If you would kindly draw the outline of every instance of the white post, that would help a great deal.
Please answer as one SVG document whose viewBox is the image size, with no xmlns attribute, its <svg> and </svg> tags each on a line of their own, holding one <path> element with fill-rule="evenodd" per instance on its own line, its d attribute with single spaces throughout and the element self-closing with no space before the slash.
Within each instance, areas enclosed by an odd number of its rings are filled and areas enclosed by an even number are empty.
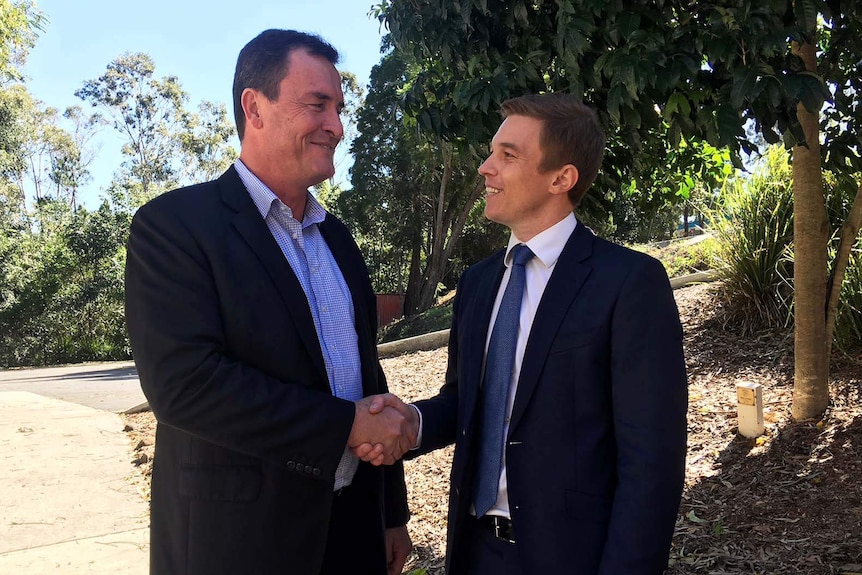
<svg viewBox="0 0 862 575">
<path fill-rule="evenodd" d="M 745 437 L 752 438 L 758 437 L 764 433 L 765 429 L 763 413 L 763 406 L 762 387 L 759 383 L 741 382 L 737 384 L 738 414 L 738 425 L 739 433 Z"/>
</svg>

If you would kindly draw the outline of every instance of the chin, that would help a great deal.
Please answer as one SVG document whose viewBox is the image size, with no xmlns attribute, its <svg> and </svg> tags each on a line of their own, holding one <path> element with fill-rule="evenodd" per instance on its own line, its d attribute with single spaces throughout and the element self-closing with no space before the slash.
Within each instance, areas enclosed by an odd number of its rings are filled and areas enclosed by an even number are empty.
<svg viewBox="0 0 862 575">
<path fill-rule="evenodd" d="M 496 214 L 492 211 L 488 211 L 487 206 L 484 212 L 485 217 L 489 220 L 496 223 L 503 223 L 500 218 L 498 214 Z"/>
</svg>

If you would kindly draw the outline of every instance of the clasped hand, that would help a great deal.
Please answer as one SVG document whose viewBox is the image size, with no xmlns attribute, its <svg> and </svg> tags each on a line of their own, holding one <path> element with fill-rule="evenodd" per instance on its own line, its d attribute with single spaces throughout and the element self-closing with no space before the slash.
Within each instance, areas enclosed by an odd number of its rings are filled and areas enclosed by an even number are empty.
<svg viewBox="0 0 862 575">
<path fill-rule="evenodd" d="M 419 425 L 418 417 L 413 408 L 403 403 L 397 396 L 388 393 L 364 398 L 355 403 L 356 413 L 353 426 L 348 441 L 348 445 L 353 453 L 362 460 L 377 465 L 385 464 L 390 466 L 416 445 Z"/>
</svg>

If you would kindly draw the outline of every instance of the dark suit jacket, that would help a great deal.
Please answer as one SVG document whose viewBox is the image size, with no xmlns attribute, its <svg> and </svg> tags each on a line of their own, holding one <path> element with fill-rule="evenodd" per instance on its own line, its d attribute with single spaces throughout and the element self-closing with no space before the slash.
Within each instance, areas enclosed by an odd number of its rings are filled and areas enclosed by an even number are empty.
<svg viewBox="0 0 862 575">
<path fill-rule="evenodd" d="M 315 328 L 304 292 L 233 167 L 215 181 L 170 192 L 151 201 L 136 213 L 128 243 L 126 277 L 126 316 L 133 353 L 143 390 L 158 421 L 151 505 L 151 572 L 162 574 L 318 574 L 324 552 L 336 470 L 352 426 L 354 405 L 331 394 Z M 376 304 L 364 262 L 346 227 L 329 214 L 319 227 L 352 293 L 365 395 L 387 391 L 376 353 Z M 367 496 L 378 502 L 379 514 L 356 518 L 357 529 L 378 530 L 382 541 L 384 528 L 406 524 L 407 510 L 402 466 L 382 469 L 360 464 Z"/>
<path fill-rule="evenodd" d="M 576 573 L 580 575 L 658 575 L 665 569 L 683 485 L 686 444 L 687 387 L 680 320 L 666 273 L 657 260 L 597 238 L 579 222 L 561 254 L 539 306 L 526 347 L 505 449 L 509 502 L 523 573 Z M 423 415 L 422 453 L 456 442 L 451 480 L 447 564 L 450 573 L 463 573 L 458 564 L 472 500 L 477 411 L 485 343 L 492 309 L 504 268 L 501 252 L 469 268 L 459 282 L 453 316 L 446 383 L 437 397 L 417 403 Z"/>
</svg>

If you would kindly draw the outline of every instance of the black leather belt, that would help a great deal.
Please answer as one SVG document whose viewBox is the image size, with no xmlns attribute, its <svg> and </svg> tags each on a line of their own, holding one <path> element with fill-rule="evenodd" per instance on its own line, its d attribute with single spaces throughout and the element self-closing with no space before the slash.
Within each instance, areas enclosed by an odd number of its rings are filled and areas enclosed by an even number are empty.
<svg viewBox="0 0 862 575">
<path fill-rule="evenodd" d="M 478 523 L 485 529 L 489 530 L 495 537 L 511 543 L 515 543 L 512 522 L 509 518 L 506 518 L 501 516 L 485 515 L 478 519 Z"/>
</svg>

